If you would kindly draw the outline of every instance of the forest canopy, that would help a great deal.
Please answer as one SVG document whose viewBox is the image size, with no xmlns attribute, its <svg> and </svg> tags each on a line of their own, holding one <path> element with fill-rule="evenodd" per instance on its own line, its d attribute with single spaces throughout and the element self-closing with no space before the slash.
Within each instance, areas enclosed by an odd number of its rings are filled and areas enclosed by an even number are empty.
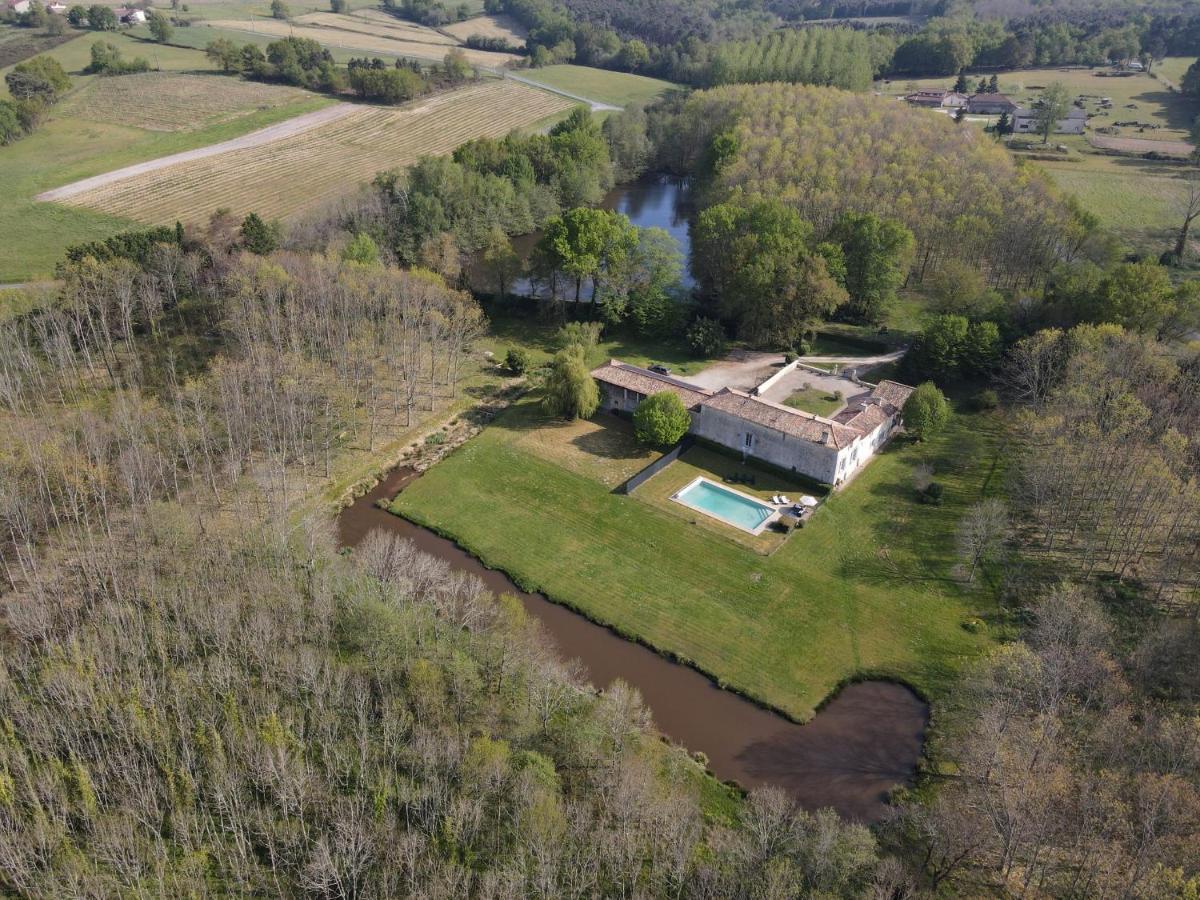
<svg viewBox="0 0 1200 900">
<path fill-rule="evenodd" d="M 945 117 L 923 114 L 880 98 L 806 86 L 776 84 L 722 87 L 694 94 L 654 129 L 661 138 L 662 163 L 679 171 L 701 174 L 703 203 L 735 202 L 747 204 L 766 199 L 783 201 L 814 227 L 817 239 L 822 241 L 844 214 L 869 213 L 904 224 L 916 239 L 915 273 L 918 278 L 952 258 L 984 271 L 996 285 L 1013 288 L 1037 282 L 1057 263 L 1078 256 L 1086 238 L 1085 227 L 1042 177 L 1018 167 L 1003 150 L 973 131 L 961 129 Z"/>
</svg>

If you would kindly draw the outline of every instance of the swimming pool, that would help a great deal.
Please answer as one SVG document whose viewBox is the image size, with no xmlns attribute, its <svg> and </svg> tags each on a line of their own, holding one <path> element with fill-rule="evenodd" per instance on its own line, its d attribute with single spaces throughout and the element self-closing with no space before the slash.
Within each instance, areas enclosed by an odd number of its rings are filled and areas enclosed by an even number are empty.
<svg viewBox="0 0 1200 900">
<path fill-rule="evenodd" d="M 774 508 L 750 496 L 726 487 L 703 477 L 698 477 L 674 495 L 672 499 L 684 505 L 753 534 L 759 533 L 773 516 L 775 512 Z"/>
</svg>

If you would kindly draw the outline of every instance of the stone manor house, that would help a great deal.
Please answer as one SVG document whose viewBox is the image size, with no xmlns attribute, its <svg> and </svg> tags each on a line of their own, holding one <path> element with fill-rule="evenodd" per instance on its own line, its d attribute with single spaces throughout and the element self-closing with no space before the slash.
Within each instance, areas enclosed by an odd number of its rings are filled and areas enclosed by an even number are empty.
<svg viewBox="0 0 1200 900">
<path fill-rule="evenodd" d="M 827 484 L 838 485 L 866 464 L 901 423 L 901 409 L 915 388 L 892 381 L 883 381 L 855 396 L 830 419 L 764 399 L 753 393 L 726 387 L 714 392 L 679 379 L 612 359 L 591 373 L 602 389 L 602 409 L 630 413 L 649 395 L 667 390 L 680 397 L 691 416 L 690 434 L 743 455 Z"/>
</svg>

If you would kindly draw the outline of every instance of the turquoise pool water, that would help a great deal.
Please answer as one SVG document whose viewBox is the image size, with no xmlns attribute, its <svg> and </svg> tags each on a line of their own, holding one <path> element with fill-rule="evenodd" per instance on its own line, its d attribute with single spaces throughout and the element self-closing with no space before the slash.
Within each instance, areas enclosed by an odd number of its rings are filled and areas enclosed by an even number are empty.
<svg viewBox="0 0 1200 900">
<path fill-rule="evenodd" d="M 751 532 L 755 531 L 774 513 L 772 508 L 748 496 L 705 480 L 699 480 L 681 490 L 675 498 L 688 506 Z"/>
</svg>

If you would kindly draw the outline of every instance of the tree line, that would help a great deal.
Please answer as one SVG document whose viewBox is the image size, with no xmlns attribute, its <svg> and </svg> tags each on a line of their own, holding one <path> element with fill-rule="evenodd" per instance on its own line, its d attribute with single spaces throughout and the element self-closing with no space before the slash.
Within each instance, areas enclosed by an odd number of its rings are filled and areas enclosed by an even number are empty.
<svg viewBox="0 0 1200 900">
<path fill-rule="evenodd" d="M 227 38 L 218 38 L 206 45 L 205 54 L 226 73 L 239 73 L 244 77 L 258 80 L 280 82 L 335 95 L 352 91 L 360 97 L 377 103 L 398 104 L 437 90 L 459 85 L 475 75 L 460 48 L 449 49 L 441 63 L 425 68 L 416 62 L 397 59 L 390 65 L 378 58 L 354 58 L 343 68 L 336 64 L 330 51 L 313 39 L 288 37 L 269 43 L 265 49 L 254 43 L 240 45 Z"/>
<path fill-rule="evenodd" d="M 969 68 L 991 69 L 1059 65 L 1101 65 L 1113 60 L 1140 59 L 1148 64 L 1167 55 L 1193 55 L 1200 51 L 1200 18 L 1194 11 L 1136 11 L 1128 7 L 1098 15 L 1092 10 L 1021 12 L 1008 16 L 976 16 L 965 10 L 930 9 L 935 16 L 921 25 L 839 21 L 804 26 L 812 11 L 806 6 L 786 3 L 748 4 L 716 0 L 618 0 L 493 0 L 490 8 L 513 15 L 529 28 L 528 51 L 533 65 L 570 62 L 645 73 L 697 86 L 775 80 L 865 89 L 872 77 L 952 75 Z M 814 44 L 820 48 L 810 60 L 804 47 Z"/>
</svg>

